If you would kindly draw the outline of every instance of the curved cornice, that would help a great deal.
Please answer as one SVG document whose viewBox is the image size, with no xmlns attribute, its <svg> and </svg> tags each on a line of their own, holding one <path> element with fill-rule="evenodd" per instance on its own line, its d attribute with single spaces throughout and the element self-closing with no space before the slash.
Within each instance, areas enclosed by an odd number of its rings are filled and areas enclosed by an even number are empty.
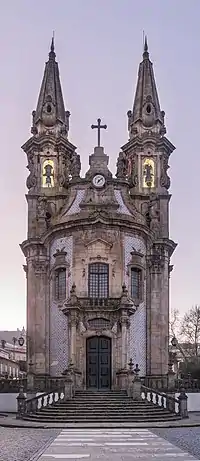
<svg viewBox="0 0 200 461">
<path fill-rule="evenodd" d="M 35 245 L 47 245 L 53 238 L 56 234 L 61 233 L 67 232 L 72 235 L 75 232 L 92 225 L 100 224 L 106 227 L 112 228 L 116 227 L 120 228 L 124 231 L 129 232 L 133 234 L 133 231 L 139 233 L 146 239 L 153 241 L 153 235 L 149 228 L 145 225 L 139 224 L 133 220 L 130 216 L 122 215 L 116 217 L 110 218 L 110 216 L 107 217 L 102 214 L 98 214 L 100 215 L 89 219 L 87 217 L 80 219 L 75 219 L 75 216 L 73 216 L 73 220 L 61 224 L 57 224 L 53 227 L 48 229 L 48 231 L 39 238 L 30 238 L 23 242 L 20 246 L 23 252 L 26 256 L 28 248 Z"/>
</svg>

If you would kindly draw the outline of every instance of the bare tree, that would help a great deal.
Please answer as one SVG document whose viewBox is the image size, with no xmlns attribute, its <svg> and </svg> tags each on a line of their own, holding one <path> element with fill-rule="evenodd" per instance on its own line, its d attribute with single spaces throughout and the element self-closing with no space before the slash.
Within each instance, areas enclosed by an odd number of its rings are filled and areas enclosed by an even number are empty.
<svg viewBox="0 0 200 461">
<path fill-rule="evenodd" d="M 170 317 L 169 328 L 169 335 L 171 344 L 173 344 L 179 351 L 185 362 L 186 361 L 187 363 L 187 354 L 186 354 L 182 345 L 183 340 L 181 332 L 182 330 L 182 325 L 183 319 L 180 318 L 180 313 L 178 309 L 173 309 L 175 310 L 171 311 Z"/>
<path fill-rule="evenodd" d="M 169 330 L 170 338 L 171 339 L 175 337 L 178 341 L 178 339 L 180 335 L 180 314 L 178 309 L 175 309 L 171 311 L 170 316 Z"/>
<path fill-rule="evenodd" d="M 186 354 L 188 358 L 200 358 L 200 306 L 197 305 L 193 307 L 186 313 L 185 313 L 181 322 L 180 334 L 182 339 L 182 343 L 184 343 L 184 347 L 185 353 Z"/>
</svg>

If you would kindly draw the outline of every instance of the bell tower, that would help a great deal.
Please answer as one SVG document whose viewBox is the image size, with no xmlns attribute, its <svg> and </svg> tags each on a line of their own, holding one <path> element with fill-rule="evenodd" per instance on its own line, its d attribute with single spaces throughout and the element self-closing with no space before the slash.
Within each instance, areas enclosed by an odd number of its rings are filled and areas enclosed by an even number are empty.
<svg viewBox="0 0 200 461">
<path fill-rule="evenodd" d="M 131 189 L 131 194 L 139 211 L 146 214 L 147 220 L 151 221 L 151 227 L 157 237 L 168 237 L 169 232 L 168 213 L 169 201 L 171 196 L 168 191 L 170 187 L 170 178 L 168 175 L 168 162 L 171 154 L 175 148 L 171 142 L 165 137 L 166 131 L 164 119 L 166 113 L 161 110 L 153 70 L 153 65 L 149 58 L 147 38 L 145 39 L 143 59 L 139 66 L 138 78 L 133 106 L 133 109 L 128 111 L 128 120 L 129 142 L 122 147 L 128 166 L 128 173 Z"/>
<path fill-rule="evenodd" d="M 34 373 L 45 376 L 49 374 L 49 346 L 50 342 L 49 319 L 49 309 L 50 287 L 49 280 L 51 279 L 49 250 L 48 245 L 44 240 L 44 236 L 50 232 L 58 214 L 69 195 L 69 182 L 73 183 L 74 178 L 79 179 L 81 167 L 79 155 L 75 152 L 76 148 L 68 139 L 70 111 L 66 111 L 60 82 L 59 69 L 54 48 L 54 39 L 52 39 L 48 60 L 45 66 L 44 74 L 39 94 L 36 110 L 32 112 L 33 119 L 30 138 L 22 147 L 27 156 L 29 175 L 26 183 L 28 190 L 26 197 L 28 205 L 28 231 L 27 240 L 22 243 L 21 247 L 26 259 L 25 269 L 27 278 L 27 356 L 28 364 L 32 364 Z"/>
<path fill-rule="evenodd" d="M 40 236 L 47 228 L 50 224 L 51 220 L 60 208 L 67 195 L 69 181 L 74 175 L 79 176 L 81 167 L 79 156 L 75 153 L 76 147 L 69 142 L 68 137 L 70 112 L 65 110 L 64 101 L 60 82 L 59 69 L 54 48 L 54 39 L 52 39 L 48 62 L 46 62 L 44 74 L 39 94 L 36 110 L 32 112 L 32 126 L 31 130 L 32 136 L 22 147 L 27 155 L 29 175 L 27 179 L 27 187 L 29 191 L 27 195 L 28 207 L 28 237 L 33 237 Z"/>
<path fill-rule="evenodd" d="M 169 192 L 170 184 L 170 178 L 168 174 L 169 167 L 168 162 L 171 154 L 175 148 L 171 142 L 166 138 L 165 113 L 161 110 L 154 76 L 153 65 L 149 58 L 147 38 L 145 39 L 142 63 L 140 63 L 134 101 L 132 110 L 128 110 L 128 124 L 129 140 L 122 148 L 121 159 L 123 159 L 130 187 L 130 196 L 136 208 L 145 218 L 146 226 L 149 230 L 149 237 L 147 243 L 146 268 L 146 287 L 147 355 L 147 375 L 153 375 L 162 376 L 168 373 L 169 304 L 169 275 L 171 270 L 170 259 L 176 245 L 169 237 L 169 203 L 171 196 Z"/>
</svg>

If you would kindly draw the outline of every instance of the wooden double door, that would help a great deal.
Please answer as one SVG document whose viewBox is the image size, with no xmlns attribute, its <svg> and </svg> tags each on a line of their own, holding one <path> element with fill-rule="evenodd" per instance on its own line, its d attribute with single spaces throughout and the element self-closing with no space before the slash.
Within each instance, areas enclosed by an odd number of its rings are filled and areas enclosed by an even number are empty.
<svg viewBox="0 0 200 461">
<path fill-rule="evenodd" d="M 103 336 L 95 336 L 87 339 L 87 348 L 86 346 L 87 362 L 86 372 L 87 378 L 87 388 L 103 390 L 110 389 L 111 387 L 111 339 L 107 337 Z"/>
</svg>

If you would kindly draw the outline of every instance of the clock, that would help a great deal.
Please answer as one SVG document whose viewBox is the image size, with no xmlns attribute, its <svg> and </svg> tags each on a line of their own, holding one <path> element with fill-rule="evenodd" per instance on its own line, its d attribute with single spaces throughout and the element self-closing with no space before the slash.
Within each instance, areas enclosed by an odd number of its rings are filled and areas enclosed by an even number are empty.
<svg viewBox="0 0 200 461">
<path fill-rule="evenodd" d="M 100 188 L 104 186 L 105 182 L 105 177 L 101 174 L 96 174 L 93 178 L 93 180 L 92 181 L 94 186 L 98 188 Z"/>
</svg>

